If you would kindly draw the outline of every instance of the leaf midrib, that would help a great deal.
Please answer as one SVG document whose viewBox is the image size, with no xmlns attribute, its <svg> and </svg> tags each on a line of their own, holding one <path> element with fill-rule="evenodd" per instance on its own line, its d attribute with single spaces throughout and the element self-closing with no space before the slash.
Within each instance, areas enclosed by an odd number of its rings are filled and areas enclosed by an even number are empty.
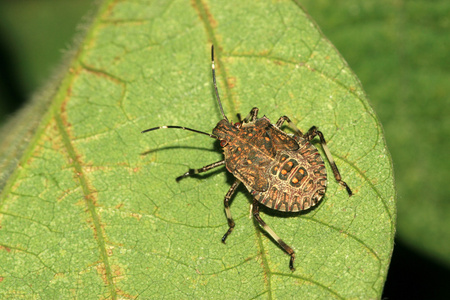
<svg viewBox="0 0 450 300">
<path fill-rule="evenodd" d="M 110 291 L 112 299 L 117 299 L 117 294 L 113 279 L 112 272 L 107 253 L 105 239 L 100 222 L 100 218 L 96 210 L 93 198 L 94 192 L 88 187 L 88 181 L 83 171 L 82 165 L 83 165 L 75 151 L 68 133 L 67 129 L 61 116 L 56 113 L 55 112 L 54 117 L 59 132 L 62 138 L 63 143 L 67 151 L 68 155 L 73 162 L 73 166 L 83 192 L 85 203 L 91 216 L 95 231 L 94 235 L 96 239 L 102 261 L 105 267 L 106 282 Z"/>
</svg>

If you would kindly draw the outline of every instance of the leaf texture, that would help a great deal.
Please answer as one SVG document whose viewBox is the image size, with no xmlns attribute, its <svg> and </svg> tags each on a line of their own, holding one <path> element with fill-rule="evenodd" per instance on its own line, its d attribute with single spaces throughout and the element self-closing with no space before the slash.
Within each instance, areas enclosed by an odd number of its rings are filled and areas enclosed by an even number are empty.
<svg viewBox="0 0 450 300">
<path fill-rule="evenodd" d="M 102 6 L 71 66 L 14 173 L 8 178 L 0 200 L 0 295 L 34 298 L 229 298 L 380 298 L 392 252 L 395 229 L 395 196 L 391 161 L 384 140 L 381 126 L 369 104 L 358 80 L 337 52 L 297 3 L 285 1 L 276 3 L 231 1 L 106 1 Z M 212 89 L 209 52 L 211 44 L 215 45 L 219 89 L 227 116 L 235 121 L 237 112 L 245 116 L 254 105 L 273 122 L 287 114 L 304 132 L 315 124 L 322 131 L 344 179 L 356 194 L 349 198 L 345 190 L 335 182 L 328 164 L 329 181 L 326 196 L 318 208 L 299 214 L 287 215 L 263 209 L 262 217 L 297 253 L 296 272 L 288 270 L 288 257 L 249 217 L 250 194 L 242 187 L 233 199 L 231 210 L 237 226 L 224 245 L 219 240 L 228 228 L 223 209 L 223 198 L 234 178 L 224 168 L 176 183 L 175 178 L 191 168 L 198 168 L 223 158 L 217 141 L 193 133 L 167 129 L 141 135 L 140 130 L 161 125 L 180 125 L 210 132 L 221 118 Z"/>
</svg>

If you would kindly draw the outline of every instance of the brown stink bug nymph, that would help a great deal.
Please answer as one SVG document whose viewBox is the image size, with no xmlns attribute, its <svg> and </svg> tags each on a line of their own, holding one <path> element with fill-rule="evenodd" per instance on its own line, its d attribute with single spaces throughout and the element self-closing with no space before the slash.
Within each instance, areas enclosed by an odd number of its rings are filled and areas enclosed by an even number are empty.
<svg viewBox="0 0 450 300">
<path fill-rule="evenodd" d="M 165 128 L 176 128 L 206 135 L 219 141 L 224 153 L 225 159 L 208 165 L 198 169 L 192 169 L 175 179 L 177 180 L 197 174 L 225 165 L 227 170 L 233 174 L 236 179 L 226 194 L 224 200 L 224 205 L 229 228 L 222 238 L 223 243 L 234 229 L 235 223 L 231 215 L 229 203 L 239 184 L 243 183 L 253 197 L 252 213 L 254 217 L 263 228 L 290 256 L 289 268 L 294 271 L 295 254 L 292 248 L 282 241 L 278 235 L 262 220 L 259 214 L 259 205 L 262 204 L 274 210 L 285 212 L 296 212 L 308 209 L 318 203 L 325 194 L 327 182 L 327 174 L 324 162 L 318 151 L 310 141 L 319 136 L 321 146 L 331 166 L 334 176 L 338 183 L 344 187 L 351 197 L 352 192 L 348 185 L 343 181 L 322 133 L 314 125 L 304 134 L 295 126 L 287 116 L 283 116 L 273 125 L 267 117 L 258 118 L 258 108 L 253 108 L 245 119 L 234 124 L 230 122 L 224 113 L 216 84 L 214 58 L 214 48 L 211 46 L 212 78 L 216 96 L 223 119 L 216 125 L 211 134 L 193 129 L 180 126 L 165 126 L 155 127 L 142 131 L 142 133 Z M 296 133 L 292 135 L 286 133 L 280 129 L 284 122 Z"/>
</svg>

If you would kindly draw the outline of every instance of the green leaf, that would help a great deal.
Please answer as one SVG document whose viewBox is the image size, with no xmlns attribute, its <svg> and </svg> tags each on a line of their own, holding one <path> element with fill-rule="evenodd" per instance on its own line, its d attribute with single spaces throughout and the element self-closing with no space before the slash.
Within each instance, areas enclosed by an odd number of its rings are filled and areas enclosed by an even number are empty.
<svg viewBox="0 0 450 300">
<path fill-rule="evenodd" d="M 13 173 L 4 173 L 5 181 L 0 202 L 0 295 L 51 298 L 85 297 L 124 298 L 281 298 L 293 296 L 307 298 L 379 298 L 385 281 L 395 233 L 395 209 L 392 166 L 384 141 L 381 127 L 357 79 L 337 52 L 298 5 L 292 2 L 251 4 L 237 1 L 187 2 L 106 1 L 102 6 L 68 72 L 60 84 L 46 112 Z M 181 125 L 204 131 L 211 131 L 221 117 L 212 89 L 209 54 L 211 43 L 215 45 L 219 87 L 226 114 L 233 120 L 238 112 L 244 115 L 255 105 L 274 122 L 282 115 L 287 115 L 304 131 L 316 124 L 322 131 L 344 179 L 356 194 L 349 198 L 345 190 L 335 182 L 328 164 L 329 181 L 326 197 L 316 209 L 290 216 L 264 209 L 261 216 L 297 254 L 295 273 L 288 269 L 288 257 L 249 217 L 250 194 L 241 188 L 233 199 L 231 210 L 237 226 L 224 245 L 219 240 L 228 228 L 223 209 L 223 198 L 234 178 L 223 169 L 175 183 L 175 178 L 187 171 L 223 159 L 216 141 L 203 136 L 181 130 L 162 130 L 141 135 L 140 130 L 160 125 Z"/>
<path fill-rule="evenodd" d="M 407 1 L 400 3 L 392 1 L 361 1 L 356 4 L 352 1 L 345 1 L 336 6 L 334 1 L 309 1 L 302 2 L 321 25 L 322 29 L 349 61 L 363 83 L 382 122 L 386 133 L 386 139 L 393 157 L 398 195 L 398 239 L 417 253 L 425 254 L 439 266 L 445 268 L 450 266 L 450 187 L 448 183 L 450 166 L 448 156 L 450 129 L 449 116 L 450 74 L 450 59 L 447 48 L 441 45 L 450 45 L 449 23 L 450 2 L 442 0 L 438 1 Z M 445 286 L 442 291 L 448 291 Z"/>
</svg>

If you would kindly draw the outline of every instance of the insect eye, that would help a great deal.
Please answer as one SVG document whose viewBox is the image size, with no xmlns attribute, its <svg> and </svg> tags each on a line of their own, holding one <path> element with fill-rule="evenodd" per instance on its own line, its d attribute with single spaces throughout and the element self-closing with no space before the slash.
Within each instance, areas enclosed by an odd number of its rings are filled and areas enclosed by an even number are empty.
<svg viewBox="0 0 450 300">
<path fill-rule="evenodd" d="M 225 147 L 227 145 L 227 141 L 226 140 L 222 140 L 221 139 L 220 144 L 221 147 Z"/>
<path fill-rule="evenodd" d="M 241 127 L 241 123 L 240 122 L 236 122 L 234 125 L 235 128 L 239 129 Z"/>
</svg>

